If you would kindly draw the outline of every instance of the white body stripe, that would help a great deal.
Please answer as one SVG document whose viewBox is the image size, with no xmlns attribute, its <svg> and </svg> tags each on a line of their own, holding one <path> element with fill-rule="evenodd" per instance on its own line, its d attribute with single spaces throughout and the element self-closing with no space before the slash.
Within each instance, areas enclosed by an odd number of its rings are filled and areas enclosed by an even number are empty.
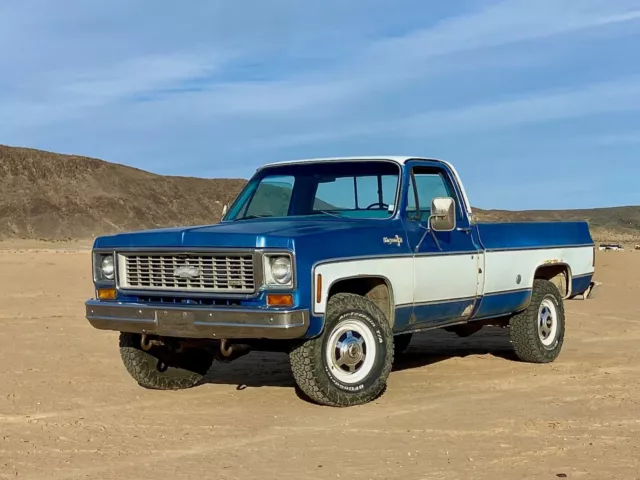
<svg viewBox="0 0 640 480">
<path fill-rule="evenodd" d="M 546 263 L 564 263 L 569 265 L 572 276 L 584 275 L 594 271 L 592 264 L 592 247 L 582 247 L 578 248 L 564 248 L 486 252 L 485 269 L 485 281 L 484 293 L 489 294 L 509 290 L 525 288 L 532 288 L 535 270 L 540 266 Z M 516 277 L 521 274 L 521 283 L 517 284 Z"/>
<path fill-rule="evenodd" d="M 395 305 L 409 305 L 413 303 L 437 302 L 486 294 L 532 287 L 534 274 L 537 268 L 546 263 L 564 263 L 570 266 L 572 276 L 593 273 L 592 258 L 592 247 L 519 250 L 488 252 L 478 254 L 470 253 L 455 255 L 405 256 L 343 261 L 321 264 L 316 267 L 313 281 L 314 313 L 322 315 L 325 311 L 327 298 L 330 287 L 336 282 L 343 279 L 365 276 L 378 276 L 386 278 L 391 284 Z M 321 302 L 316 302 L 316 274 L 322 274 Z M 516 282 L 520 274 L 520 283 Z"/>
<path fill-rule="evenodd" d="M 478 261 L 478 255 L 473 253 L 459 255 L 419 256 L 415 258 L 415 282 L 412 287 L 414 292 L 413 302 L 418 303 L 423 303 L 462 298 L 473 297 L 477 295 Z"/>
<path fill-rule="evenodd" d="M 393 292 L 395 304 L 411 304 L 413 300 L 413 290 L 414 258 L 410 256 L 394 257 L 377 258 L 322 264 L 316 267 L 314 277 L 321 273 L 322 277 L 322 289 L 321 302 L 317 304 L 315 295 L 316 289 L 316 278 L 313 279 L 314 312 L 320 314 L 325 312 L 327 296 L 331 285 L 341 279 L 360 276 L 381 276 L 387 278 L 391 285 Z"/>
</svg>

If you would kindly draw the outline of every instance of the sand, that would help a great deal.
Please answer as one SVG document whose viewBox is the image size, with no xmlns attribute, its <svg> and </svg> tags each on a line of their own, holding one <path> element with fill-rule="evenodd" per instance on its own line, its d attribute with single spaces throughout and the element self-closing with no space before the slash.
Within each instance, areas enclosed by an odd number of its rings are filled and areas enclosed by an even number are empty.
<svg viewBox="0 0 640 480">
<path fill-rule="evenodd" d="M 27 251 L 12 243 L 0 253 L 0 479 L 155 479 L 159 478 L 272 479 L 551 479 L 555 478 L 640 479 L 640 252 L 597 252 L 597 280 L 603 282 L 597 299 L 568 301 L 566 346 L 555 364 L 534 365 L 515 362 L 504 330 L 488 328 L 465 340 L 439 331 L 416 337 L 405 356 L 397 361 L 386 394 L 371 404 L 345 409 L 319 407 L 297 397 L 286 355 L 253 353 L 231 364 L 214 364 L 205 384 L 182 392 L 145 391 L 128 376 L 118 356 L 117 333 L 94 330 L 85 319 L 83 301 L 92 295 L 90 257 L 86 248 L 29 246 Z"/>
</svg>

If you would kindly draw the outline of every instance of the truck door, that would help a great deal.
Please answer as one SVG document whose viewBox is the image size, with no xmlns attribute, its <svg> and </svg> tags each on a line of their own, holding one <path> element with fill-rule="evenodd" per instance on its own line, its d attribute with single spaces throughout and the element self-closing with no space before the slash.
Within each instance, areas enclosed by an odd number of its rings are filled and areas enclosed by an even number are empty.
<svg viewBox="0 0 640 480">
<path fill-rule="evenodd" d="M 470 317 L 481 294 L 484 275 L 484 258 L 478 242 L 476 229 L 470 225 L 468 216 L 461 198 L 461 192 L 451 171 L 441 162 L 417 161 L 407 162 L 405 184 L 405 224 L 408 242 L 414 253 L 413 314 L 409 323 L 437 325 L 460 322 Z M 450 232 L 432 232 L 428 230 L 431 202 L 434 197 L 452 197 L 456 204 L 456 227 Z"/>
</svg>

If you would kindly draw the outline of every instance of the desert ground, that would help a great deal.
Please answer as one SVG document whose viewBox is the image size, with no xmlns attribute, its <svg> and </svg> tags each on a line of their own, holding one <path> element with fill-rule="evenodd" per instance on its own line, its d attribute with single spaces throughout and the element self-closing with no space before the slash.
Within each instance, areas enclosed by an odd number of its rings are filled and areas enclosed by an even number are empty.
<svg viewBox="0 0 640 480">
<path fill-rule="evenodd" d="M 567 301 L 567 331 L 564 351 L 554 364 L 534 365 L 515 362 L 504 330 L 490 328 L 464 340 L 439 332 L 421 334 L 396 363 L 387 392 L 378 400 L 365 406 L 343 409 L 315 406 L 297 397 L 286 355 L 253 353 L 231 364 L 214 364 L 205 384 L 182 392 L 147 391 L 137 386 L 120 363 L 116 333 L 95 330 L 85 321 L 83 301 L 92 295 L 89 252 L 83 246 L 0 244 L 0 479 L 155 479 L 159 478 L 272 479 L 551 479 L 555 478 L 640 479 L 640 252 L 598 252 L 596 279 L 603 283 L 596 299 Z"/>
</svg>

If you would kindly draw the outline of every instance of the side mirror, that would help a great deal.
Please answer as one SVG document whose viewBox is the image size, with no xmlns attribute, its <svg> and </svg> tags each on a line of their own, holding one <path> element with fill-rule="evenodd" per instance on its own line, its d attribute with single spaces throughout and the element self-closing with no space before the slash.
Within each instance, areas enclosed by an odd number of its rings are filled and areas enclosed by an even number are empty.
<svg viewBox="0 0 640 480">
<path fill-rule="evenodd" d="M 223 206 L 222 213 L 223 218 L 226 214 L 228 209 L 228 204 L 224 204 Z"/>
<path fill-rule="evenodd" d="M 455 229 L 456 222 L 455 207 L 455 202 L 453 198 L 447 197 L 436 197 L 432 199 L 431 206 L 431 214 L 429 218 L 430 227 L 435 231 L 451 231 Z"/>
</svg>

